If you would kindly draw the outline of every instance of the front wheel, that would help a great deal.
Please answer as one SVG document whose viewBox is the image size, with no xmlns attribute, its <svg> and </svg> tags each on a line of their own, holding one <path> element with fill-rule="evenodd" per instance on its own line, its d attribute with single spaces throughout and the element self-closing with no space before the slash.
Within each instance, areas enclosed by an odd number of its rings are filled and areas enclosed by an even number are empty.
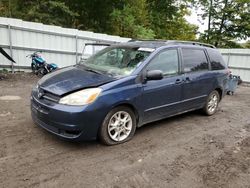
<svg viewBox="0 0 250 188">
<path fill-rule="evenodd" d="M 32 63 L 31 65 L 32 73 L 36 74 L 34 73 L 36 73 L 36 69 L 37 69 L 35 64 Z"/>
<path fill-rule="evenodd" d="M 130 140 L 133 136 L 135 132 L 136 128 L 136 118 L 134 112 L 129 108 L 124 106 L 120 106 L 120 107 L 115 108 L 109 112 L 105 118 L 101 127 L 100 128 L 99 133 L 99 137 L 102 143 L 106 145 L 114 145 L 123 143 Z"/>
<path fill-rule="evenodd" d="M 204 105 L 203 110 L 205 114 L 210 116 L 216 113 L 216 111 L 217 111 L 220 99 L 220 95 L 219 95 L 218 91 L 214 90 L 214 91 L 210 93 L 207 99 L 205 106 Z"/>
</svg>

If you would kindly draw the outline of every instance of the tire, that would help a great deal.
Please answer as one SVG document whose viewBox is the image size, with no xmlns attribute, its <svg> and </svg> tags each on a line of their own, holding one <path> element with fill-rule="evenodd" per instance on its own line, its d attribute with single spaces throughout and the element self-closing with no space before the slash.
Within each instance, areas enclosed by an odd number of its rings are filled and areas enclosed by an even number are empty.
<svg viewBox="0 0 250 188">
<path fill-rule="evenodd" d="M 47 74 L 47 70 L 46 72 L 45 68 L 39 68 L 37 72 L 37 76 L 40 77 L 42 77 Z"/>
<path fill-rule="evenodd" d="M 32 73 L 34 73 L 35 75 L 36 71 L 36 66 L 32 63 L 31 65 Z"/>
<path fill-rule="evenodd" d="M 211 92 L 207 98 L 205 106 L 203 107 L 203 111 L 206 115 L 210 116 L 216 113 L 218 109 L 218 107 L 220 100 L 220 96 L 218 92 L 218 91 L 215 90 Z"/>
<path fill-rule="evenodd" d="M 98 136 L 101 142 L 106 145 L 115 145 L 123 143 L 128 141 L 131 140 L 134 135 L 136 128 L 136 118 L 134 112 L 129 108 L 124 106 L 120 106 L 111 110 L 106 116 L 99 130 Z M 125 124 L 124 121 L 128 121 Z M 120 117 L 120 121 L 119 122 L 119 117 Z M 119 134 L 116 136 L 114 135 Z M 120 112 L 120 116 L 119 115 Z"/>
</svg>

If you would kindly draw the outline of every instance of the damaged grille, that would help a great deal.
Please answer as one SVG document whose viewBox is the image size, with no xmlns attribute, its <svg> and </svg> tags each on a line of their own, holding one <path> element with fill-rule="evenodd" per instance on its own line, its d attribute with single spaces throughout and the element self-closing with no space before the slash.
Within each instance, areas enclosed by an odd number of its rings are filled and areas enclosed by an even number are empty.
<svg viewBox="0 0 250 188">
<path fill-rule="evenodd" d="M 38 91 L 38 97 L 39 99 L 43 99 L 54 102 L 58 103 L 60 99 L 60 96 L 56 95 L 46 91 L 46 90 L 41 89 L 43 88 L 39 88 Z"/>
</svg>

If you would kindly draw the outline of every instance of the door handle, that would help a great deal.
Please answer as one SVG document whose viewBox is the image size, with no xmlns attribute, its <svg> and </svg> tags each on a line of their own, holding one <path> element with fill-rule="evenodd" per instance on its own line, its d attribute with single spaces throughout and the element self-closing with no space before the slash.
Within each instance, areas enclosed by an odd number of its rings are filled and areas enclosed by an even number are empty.
<svg viewBox="0 0 250 188">
<path fill-rule="evenodd" d="M 176 79 L 175 85 L 176 84 L 180 84 L 184 81 L 181 79 Z"/>
</svg>

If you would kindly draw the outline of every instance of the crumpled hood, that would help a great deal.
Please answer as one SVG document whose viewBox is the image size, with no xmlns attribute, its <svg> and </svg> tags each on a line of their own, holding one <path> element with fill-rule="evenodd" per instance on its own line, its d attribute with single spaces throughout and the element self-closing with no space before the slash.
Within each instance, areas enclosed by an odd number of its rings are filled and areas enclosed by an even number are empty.
<svg viewBox="0 0 250 188">
<path fill-rule="evenodd" d="M 61 96 L 67 93 L 86 88 L 91 87 L 96 87 L 114 80 L 115 79 L 107 75 L 95 73 L 94 72 L 86 71 L 83 66 L 79 65 L 75 66 L 74 66 L 61 69 L 51 73 L 43 77 L 38 83 L 41 88 L 51 93 Z"/>
</svg>

